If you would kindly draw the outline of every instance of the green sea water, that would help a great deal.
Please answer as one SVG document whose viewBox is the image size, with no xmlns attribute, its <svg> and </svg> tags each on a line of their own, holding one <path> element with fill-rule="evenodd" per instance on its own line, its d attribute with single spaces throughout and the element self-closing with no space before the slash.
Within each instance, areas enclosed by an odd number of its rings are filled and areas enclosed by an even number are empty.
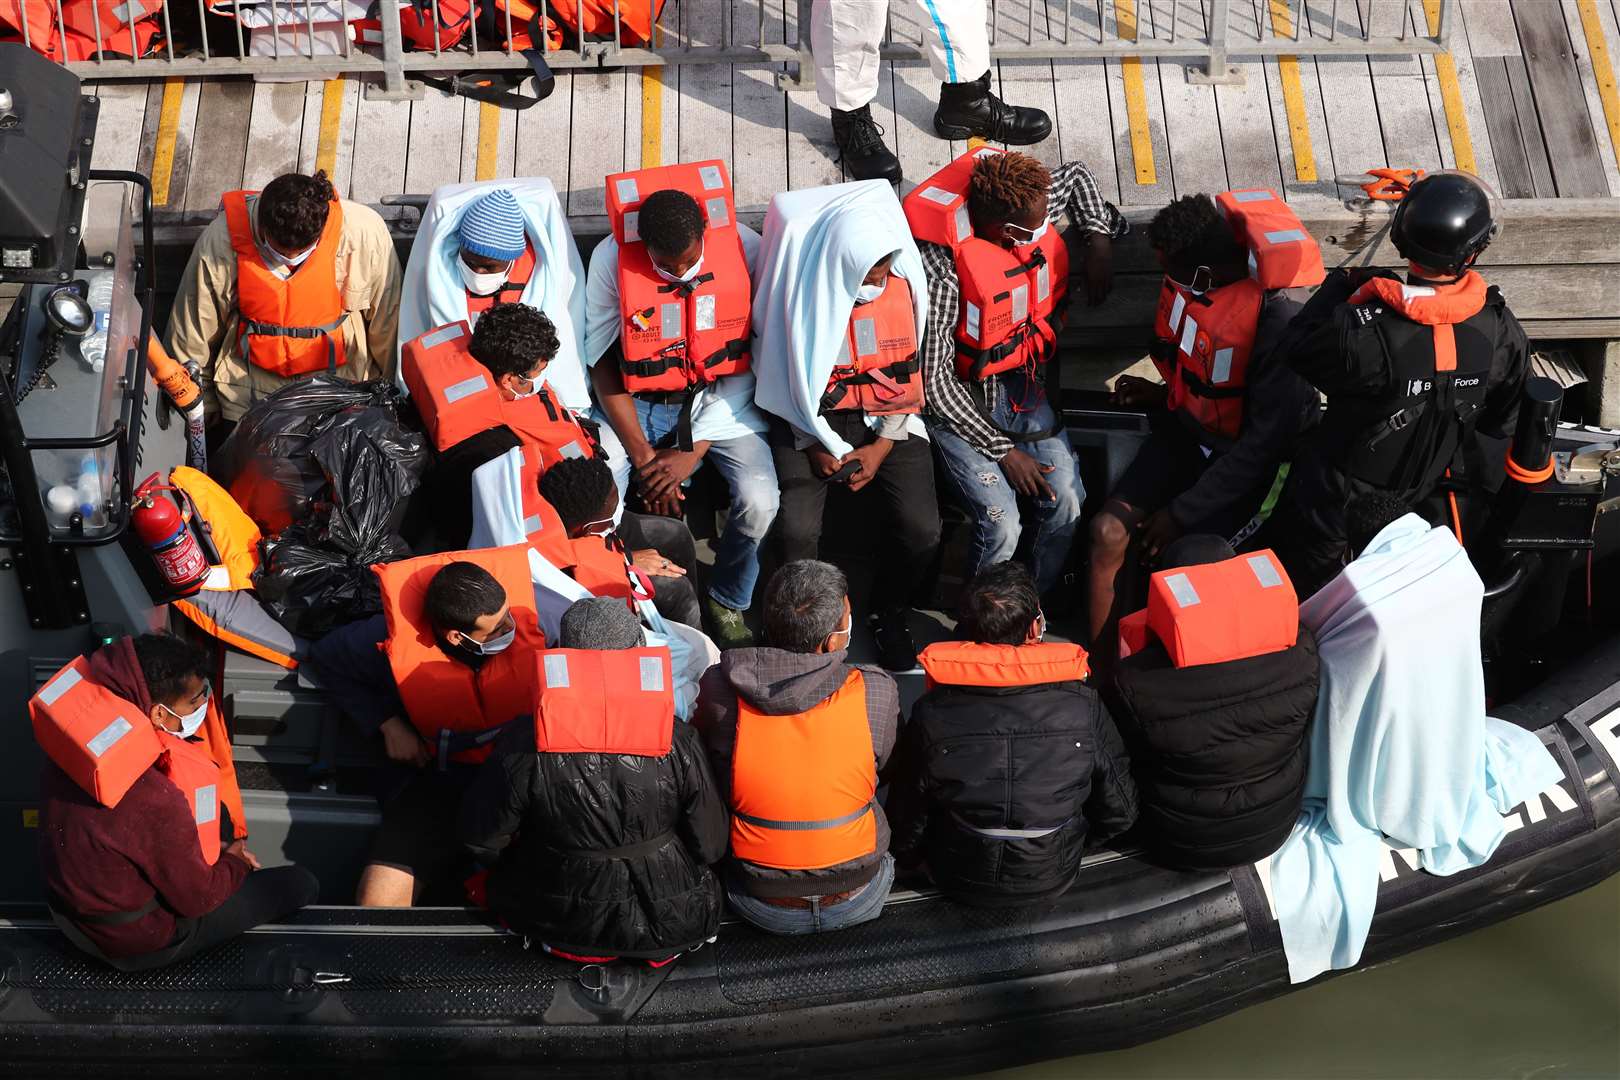
<svg viewBox="0 0 1620 1080">
<path fill-rule="evenodd" d="M 1085 1056 L 987 1074 L 980 1080 L 1057 1080 L 1061 1078 L 1226 1078 L 1252 1080 L 1307 1078 L 1620 1078 L 1620 876 L 1587 891 L 1502 923 L 1376 966 L 1320 983 L 1189 1031 L 1130 1050 Z"/>
</svg>

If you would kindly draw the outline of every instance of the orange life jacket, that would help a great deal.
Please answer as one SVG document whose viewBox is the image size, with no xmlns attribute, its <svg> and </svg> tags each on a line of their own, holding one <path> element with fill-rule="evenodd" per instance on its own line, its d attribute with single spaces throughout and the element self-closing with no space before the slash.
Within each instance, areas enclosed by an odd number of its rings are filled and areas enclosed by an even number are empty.
<svg viewBox="0 0 1620 1080">
<path fill-rule="evenodd" d="M 336 251 L 342 226 L 341 202 L 333 200 L 315 249 L 290 277 L 282 280 L 266 265 L 256 242 L 253 223 L 246 202 L 247 191 L 226 192 L 222 200 L 236 261 L 239 320 L 237 329 L 239 354 L 254 365 L 284 378 L 344 365 L 346 346 L 341 328 L 347 316 L 336 278 Z"/>
<path fill-rule="evenodd" d="M 859 670 L 852 670 L 841 688 L 823 702 L 800 714 L 762 714 L 740 697 L 732 763 L 730 843 L 733 856 L 762 866 L 790 870 L 822 869 L 869 855 L 876 851 L 875 760 L 867 715 L 864 679 Z"/>
<path fill-rule="evenodd" d="M 518 301 L 535 271 L 536 257 L 532 243 L 526 237 L 524 252 L 513 263 L 505 283 L 492 294 L 480 296 L 467 292 L 466 297 L 469 319 L 473 320 L 497 303 Z"/>
<path fill-rule="evenodd" d="M 543 753 L 609 753 L 661 758 L 668 754 L 672 743 L 675 703 L 671 658 L 667 647 L 646 647 L 613 651 L 555 649 L 537 654 L 539 695 L 534 712 L 537 750 Z"/>
<path fill-rule="evenodd" d="M 25 21 L 28 46 L 58 63 L 92 60 L 97 56 L 98 36 L 102 56 L 139 58 L 153 54 L 161 43 L 161 25 L 156 19 L 162 7 L 161 0 L 105 0 L 62 0 L 60 28 L 56 19 L 56 5 L 20 0 L 0 0 L 0 41 L 22 42 Z"/>
<path fill-rule="evenodd" d="M 218 809 L 221 796 L 221 771 L 206 750 L 175 735 L 160 734 L 138 706 L 91 680 L 88 658 L 80 656 L 58 671 L 28 702 L 35 738 L 48 757 L 101 806 L 115 808 L 132 785 L 155 763 L 185 796 L 192 809 L 204 858 L 211 864 L 218 858 L 221 842 Z"/>
<path fill-rule="evenodd" d="M 1168 408 L 1181 411 L 1217 439 L 1236 440 L 1241 431 L 1248 370 L 1265 292 L 1274 289 L 1316 286 L 1325 276 L 1319 247 L 1285 201 L 1267 189 L 1225 192 L 1215 198 L 1233 231 L 1234 238 L 1248 250 L 1251 277 L 1200 293 L 1165 276 L 1158 302 L 1154 330 L 1158 343 L 1151 356 L 1169 388 Z"/>
<path fill-rule="evenodd" d="M 569 540 L 570 556 L 568 561 L 559 565 L 569 570 L 575 581 L 594 595 L 627 599 L 652 600 L 655 594 L 652 584 L 646 576 L 632 565 L 622 543 L 616 536 L 604 537 L 589 535 Z"/>
<path fill-rule="evenodd" d="M 1151 576 L 1147 609 L 1120 620 L 1121 657 L 1137 652 L 1155 638 L 1162 644 L 1177 668 L 1237 660 L 1292 648 L 1298 638 L 1299 604 L 1292 583 L 1274 554 L 1268 549 L 1216 563 L 1159 571 Z"/>
<path fill-rule="evenodd" d="M 1076 644 L 1053 642 L 1016 646 L 957 641 L 932 643 L 919 653 L 919 661 L 926 675 L 928 689 L 938 685 L 981 687 L 1027 686 L 1058 682 L 1083 680 L 1089 673 L 1088 654 Z"/>
<path fill-rule="evenodd" d="M 853 308 L 846 336 L 820 405 L 821 412 L 861 408 L 868 415 L 914 414 L 922 411 L 923 391 L 912 292 L 905 279 L 891 272 L 879 298 Z"/>
<path fill-rule="evenodd" d="M 437 751 L 441 769 L 447 761 L 476 762 L 486 759 L 500 730 L 517 718 L 532 715 L 535 684 L 533 654 L 546 646 L 537 622 L 526 544 L 508 547 L 431 555 L 372 567 L 379 580 L 388 636 L 383 646 L 410 721 Z M 516 627 L 516 638 L 507 649 L 486 658 L 477 670 L 444 653 L 423 611 L 424 594 L 437 571 L 454 562 L 471 562 L 486 569 L 504 587 Z"/>
<path fill-rule="evenodd" d="M 684 391 L 707 385 L 720 378 L 748 371 L 750 363 L 751 283 L 735 219 L 732 192 L 724 162 L 716 160 L 614 174 L 606 178 L 607 206 L 619 254 L 621 369 L 626 390 L 632 394 Z M 667 189 L 683 191 L 696 199 L 706 216 L 701 272 L 685 283 L 667 281 L 658 274 L 636 228 L 639 208 L 648 194 Z"/>
<path fill-rule="evenodd" d="M 968 191 L 974 164 L 984 156 L 1004 152 L 991 147 L 982 147 L 961 156 L 918 186 L 903 201 L 903 209 L 916 239 L 949 247 L 954 253 L 959 282 L 961 308 L 956 329 L 956 369 L 961 379 L 980 380 L 1021 368 L 1035 372 L 1055 355 L 1067 302 L 1069 267 L 1068 247 L 1056 227 L 1049 226 L 1036 244 L 1008 249 L 974 235 L 968 209 Z"/>
</svg>

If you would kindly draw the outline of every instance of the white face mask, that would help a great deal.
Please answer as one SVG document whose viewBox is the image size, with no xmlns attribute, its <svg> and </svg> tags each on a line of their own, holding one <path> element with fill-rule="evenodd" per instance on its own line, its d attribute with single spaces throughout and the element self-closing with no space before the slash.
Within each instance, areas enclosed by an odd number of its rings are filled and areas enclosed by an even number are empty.
<svg viewBox="0 0 1620 1080">
<path fill-rule="evenodd" d="M 857 305 L 866 304 L 879 299 L 885 290 L 886 282 L 873 285 L 864 283 L 858 287 L 855 301 Z"/>
<path fill-rule="evenodd" d="M 827 639 L 829 642 L 834 638 L 841 636 L 845 637 L 845 644 L 844 648 L 848 648 L 850 644 L 849 636 L 852 632 L 853 616 L 851 612 L 844 625 L 833 632 Z"/>
<path fill-rule="evenodd" d="M 211 690 L 205 683 L 205 693 L 204 700 L 192 712 L 185 714 L 179 714 L 168 706 L 161 706 L 171 715 L 180 721 L 180 728 L 177 734 L 183 738 L 190 738 L 199 730 L 205 721 Z"/>
<path fill-rule="evenodd" d="M 294 256 L 287 256 L 267 244 L 264 249 L 272 261 L 281 266 L 295 268 L 303 264 L 313 253 L 318 245 L 318 241 Z"/>
<path fill-rule="evenodd" d="M 539 374 L 532 374 L 527 377 L 530 384 L 529 389 L 524 392 L 511 391 L 514 395 L 513 400 L 522 400 L 534 396 L 538 393 L 543 381 L 543 375 Z"/>
<path fill-rule="evenodd" d="M 510 264 L 505 270 L 494 273 L 481 273 L 474 270 L 458 257 L 457 263 L 461 278 L 467 291 L 476 296 L 486 296 L 494 294 L 506 284 L 510 273 Z"/>
<path fill-rule="evenodd" d="M 701 254 L 699 258 L 684 274 L 678 276 L 670 273 L 656 263 L 653 264 L 655 271 L 663 280 L 673 283 L 684 283 L 690 281 L 700 274 L 704 260 Z"/>
<path fill-rule="evenodd" d="M 1049 223 L 1043 221 L 1041 225 L 1033 231 L 1009 224 L 1004 226 L 1004 234 L 1017 246 L 1021 247 L 1028 246 L 1038 243 L 1048 231 Z"/>
</svg>

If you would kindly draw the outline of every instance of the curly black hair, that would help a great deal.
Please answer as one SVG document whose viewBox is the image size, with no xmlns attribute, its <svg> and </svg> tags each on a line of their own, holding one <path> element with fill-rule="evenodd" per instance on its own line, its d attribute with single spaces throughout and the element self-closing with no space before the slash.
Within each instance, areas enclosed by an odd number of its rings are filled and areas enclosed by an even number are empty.
<svg viewBox="0 0 1620 1080">
<path fill-rule="evenodd" d="M 571 531 L 600 518 L 611 497 L 616 497 L 613 473 L 609 465 L 599 457 L 564 458 L 547 470 L 539 480 L 539 493 L 556 512 L 566 530 Z"/>
<path fill-rule="evenodd" d="M 204 652 L 185 640 L 168 633 L 146 633 L 133 638 L 133 646 L 146 683 L 149 696 L 153 704 L 174 705 L 183 697 L 189 677 L 208 678 L 208 658 Z"/>
<path fill-rule="evenodd" d="M 260 194 L 257 205 L 257 223 L 264 235 L 275 244 L 283 248 L 303 249 L 316 242 L 326 224 L 331 204 L 338 196 L 324 171 L 317 171 L 313 176 L 291 173 L 279 176 L 269 182 Z"/>
<path fill-rule="evenodd" d="M 505 375 L 525 377 L 541 362 L 549 363 L 557 355 L 560 343 L 554 324 L 546 315 L 537 309 L 521 303 L 499 303 L 492 306 L 477 320 L 468 349 L 471 355 L 498 377 Z"/>
<path fill-rule="evenodd" d="M 1148 225 L 1148 238 L 1151 246 L 1160 252 L 1177 278 L 1186 281 L 1199 266 L 1215 267 L 1242 264 L 1246 253 L 1234 236 L 1230 226 L 1209 195 L 1200 193 L 1179 198 L 1159 210 Z"/>
<path fill-rule="evenodd" d="M 968 199 L 970 216 L 975 224 L 991 224 L 1004 223 L 1020 213 L 1037 205 L 1041 199 L 1047 196 L 1052 182 L 1050 172 L 1044 164 L 1032 156 L 1017 152 L 985 155 L 975 163 L 971 173 Z"/>
<path fill-rule="evenodd" d="M 706 223 L 703 211 L 697 200 L 685 192 L 673 189 L 666 189 L 651 193 L 641 204 L 637 221 L 637 231 L 649 252 L 664 256 L 675 256 L 686 250 L 703 235 Z"/>
<path fill-rule="evenodd" d="M 1030 628 L 1041 609 L 1040 598 L 1031 571 L 1020 562 L 1006 561 L 986 567 L 967 586 L 960 601 L 959 616 L 964 636 L 985 644 L 1021 645 L 1026 642 Z"/>
</svg>

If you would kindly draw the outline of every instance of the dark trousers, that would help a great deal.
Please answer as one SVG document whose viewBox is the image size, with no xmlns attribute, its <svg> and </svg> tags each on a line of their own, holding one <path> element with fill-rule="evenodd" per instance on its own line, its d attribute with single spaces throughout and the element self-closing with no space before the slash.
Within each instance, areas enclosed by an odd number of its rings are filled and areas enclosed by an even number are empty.
<svg viewBox="0 0 1620 1080">
<path fill-rule="evenodd" d="M 81 949 L 123 972 L 147 971 L 177 963 L 222 944 L 257 926 L 272 922 L 313 903 L 318 896 L 319 882 L 311 872 L 299 866 L 285 866 L 251 872 L 236 892 L 214 910 L 198 918 L 178 919 L 175 941 L 165 948 L 142 956 L 108 958 L 69 923 L 63 927 L 70 940 Z M 58 917 L 59 926 L 66 921 Z"/>
<path fill-rule="evenodd" d="M 859 550 L 873 552 L 877 568 L 871 607 L 881 613 L 911 606 L 934 562 L 941 529 L 931 448 L 927 440 L 915 435 L 895 443 L 872 481 L 858 492 L 850 492 L 843 482 L 832 483 L 813 474 L 807 453 L 793 447 L 791 431 L 782 431 L 773 438 L 773 455 L 782 497 L 778 519 L 784 558 L 788 561 L 819 558 L 829 488 L 838 504 L 852 504 L 864 538 Z M 857 448 L 876 438 L 857 409 L 827 414 L 830 427 Z"/>
<path fill-rule="evenodd" d="M 697 563 L 695 541 L 688 526 L 682 520 L 656 515 L 645 515 L 626 510 L 616 532 L 629 551 L 651 548 L 685 571 L 685 576 L 653 576 L 651 580 L 655 590 L 654 605 L 664 618 L 696 627 L 701 626 L 701 611 L 695 576 Z"/>
</svg>

